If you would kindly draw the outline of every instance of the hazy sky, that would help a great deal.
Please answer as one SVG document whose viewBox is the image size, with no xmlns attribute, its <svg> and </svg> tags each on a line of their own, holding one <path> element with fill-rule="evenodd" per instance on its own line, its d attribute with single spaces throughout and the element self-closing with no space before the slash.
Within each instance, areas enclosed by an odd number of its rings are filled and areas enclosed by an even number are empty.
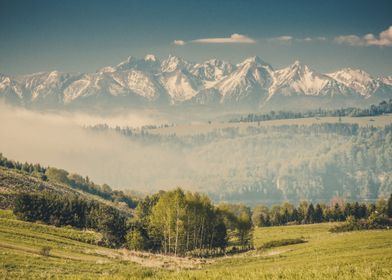
<svg viewBox="0 0 392 280">
<path fill-rule="evenodd" d="M 195 61 L 216 57 L 235 62 L 249 56 L 257 55 L 277 68 L 287 65 L 298 59 L 318 70 L 327 72 L 343 67 L 361 68 L 375 75 L 392 75 L 392 27 L 392 4 L 392 0 L 380 1 L 341 0 L 337 1 L 268 1 L 232 0 L 132 1 L 92 1 L 56 0 L 40 1 L 0 0 L 0 72 L 14 75 L 49 70 L 72 71 L 78 72 L 93 71 L 103 66 L 116 64 L 130 56 L 142 57 L 148 53 L 153 53 L 160 57 L 170 54 L 182 56 L 188 60 Z"/>
</svg>

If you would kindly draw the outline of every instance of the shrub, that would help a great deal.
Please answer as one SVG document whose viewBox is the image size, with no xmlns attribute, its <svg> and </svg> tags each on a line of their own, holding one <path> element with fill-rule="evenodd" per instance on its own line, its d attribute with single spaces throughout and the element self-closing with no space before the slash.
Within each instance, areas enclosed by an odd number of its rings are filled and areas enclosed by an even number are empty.
<svg viewBox="0 0 392 280">
<path fill-rule="evenodd" d="M 258 247 L 259 250 L 263 249 L 267 249 L 275 247 L 285 246 L 297 244 L 306 243 L 307 241 L 300 238 L 295 238 L 297 239 L 287 239 L 275 240 L 264 243 L 262 246 Z"/>
<path fill-rule="evenodd" d="M 379 229 L 389 229 L 392 225 L 392 219 L 383 214 L 379 215 L 375 213 L 372 213 L 369 217 L 368 219 L 355 219 L 354 217 L 350 216 L 347 218 L 346 222 L 345 222 L 334 227 L 330 229 L 330 232 L 336 233 L 360 230 Z"/>
<path fill-rule="evenodd" d="M 39 252 L 40 255 L 47 257 L 50 255 L 50 251 L 53 249 L 49 246 L 45 246 L 41 248 Z"/>
<path fill-rule="evenodd" d="M 128 232 L 126 236 L 126 245 L 128 249 L 133 250 L 141 250 L 145 249 L 146 240 L 140 232 L 141 231 L 136 230 L 132 230 Z"/>
</svg>

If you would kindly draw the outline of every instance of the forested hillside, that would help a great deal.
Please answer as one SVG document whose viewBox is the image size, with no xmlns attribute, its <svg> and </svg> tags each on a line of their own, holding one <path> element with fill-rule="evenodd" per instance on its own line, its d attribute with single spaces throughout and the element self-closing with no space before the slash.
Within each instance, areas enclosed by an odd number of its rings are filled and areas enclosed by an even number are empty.
<svg viewBox="0 0 392 280">
<path fill-rule="evenodd" d="M 267 114 L 248 114 L 247 116 L 243 116 L 239 118 L 234 118 L 229 121 L 232 122 L 256 122 L 272 120 L 291 119 L 303 118 L 322 117 L 332 116 L 333 117 L 338 117 L 349 116 L 353 117 L 376 116 L 392 113 L 392 98 L 388 101 L 383 101 L 377 105 L 373 105 L 369 108 L 357 108 L 353 107 L 331 110 L 320 109 L 316 110 L 310 110 L 305 112 L 301 112 L 279 111 L 278 112 L 272 111 Z"/>
<path fill-rule="evenodd" d="M 125 212 L 129 212 L 131 208 L 136 208 L 136 199 L 132 196 L 121 191 L 116 190 L 112 190 L 110 186 L 106 184 L 100 185 L 96 184 L 90 180 L 88 176 L 84 177 L 75 173 L 70 173 L 65 170 L 52 167 L 44 167 L 39 164 L 23 163 L 8 159 L 0 153 L 0 185 L 1 189 L 0 196 L 1 197 L 0 204 L 4 207 L 12 203 L 12 199 L 4 199 L 4 197 L 13 196 L 13 194 L 26 192 L 33 193 L 38 193 L 43 191 L 60 195 L 66 194 L 73 195 L 79 195 L 88 199 L 95 199 L 120 209 Z"/>
<path fill-rule="evenodd" d="M 172 186 L 181 182 L 183 186 L 207 192 L 215 201 L 240 201 L 252 204 L 260 201 L 270 205 L 284 201 L 298 202 L 303 199 L 315 202 L 327 202 L 336 195 L 352 201 L 374 201 L 381 195 L 387 196 L 392 190 L 392 126 L 376 127 L 345 123 L 337 121 L 333 123 L 326 123 L 303 125 L 262 126 L 234 127 L 217 129 L 207 133 L 177 136 L 176 134 L 167 135 L 150 133 L 148 129 L 136 130 L 128 128 L 117 128 L 113 130 L 144 147 L 155 147 L 176 155 L 181 161 L 175 171 L 166 172 L 163 180 L 161 174 L 153 168 L 150 169 L 150 176 L 142 177 L 133 170 L 128 171 L 134 176 L 135 189 L 141 181 L 152 190 L 172 182 Z M 103 125 L 92 128 L 96 133 L 112 130 L 107 126 Z M 161 166 L 159 171 L 166 170 L 166 166 Z"/>
</svg>

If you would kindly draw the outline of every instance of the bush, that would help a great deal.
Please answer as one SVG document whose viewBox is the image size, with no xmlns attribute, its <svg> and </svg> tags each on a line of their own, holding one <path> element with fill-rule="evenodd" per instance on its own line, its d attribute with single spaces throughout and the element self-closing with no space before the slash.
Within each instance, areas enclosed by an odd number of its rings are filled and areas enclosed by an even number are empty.
<svg viewBox="0 0 392 280">
<path fill-rule="evenodd" d="M 305 243 L 308 241 L 298 238 L 294 239 L 287 239 L 275 240 L 268 242 L 264 243 L 262 246 L 258 247 L 259 250 L 263 249 L 267 249 L 275 247 L 285 246 L 297 244 Z"/>
<path fill-rule="evenodd" d="M 50 251 L 53 249 L 49 246 L 45 246 L 41 248 L 39 252 L 40 255 L 47 257 L 50 255 Z"/>
<path fill-rule="evenodd" d="M 143 235 L 137 230 L 132 230 L 128 232 L 126 236 L 126 245 L 128 249 L 133 250 L 141 250 L 145 249 L 146 241 Z"/>
<path fill-rule="evenodd" d="M 389 229 L 392 225 L 392 219 L 383 214 L 379 215 L 375 214 L 377 213 L 372 213 L 369 217 L 368 219 L 355 219 L 354 217 L 350 216 L 347 218 L 346 222 L 345 222 L 330 229 L 330 232 L 336 233 L 343 232 L 362 230 L 379 229 Z"/>
</svg>

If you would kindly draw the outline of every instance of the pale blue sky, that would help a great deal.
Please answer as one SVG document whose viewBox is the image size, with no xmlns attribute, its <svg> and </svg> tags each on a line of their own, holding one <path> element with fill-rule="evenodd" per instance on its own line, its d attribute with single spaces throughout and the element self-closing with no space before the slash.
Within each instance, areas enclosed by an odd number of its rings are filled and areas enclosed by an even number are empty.
<svg viewBox="0 0 392 280">
<path fill-rule="evenodd" d="M 52 70 L 83 72 L 92 71 L 103 66 L 116 64 L 130 56 L 142 57 L 149 52 L 161 57 L 172 54 L 181 56 L 192 61 L 199 61 L 215 57 L 235 62 L 249 56 L 257 55 L 277 68 L 283 67 L 298 59 L 319 71 L 326 72 L 345 67 L 361 68 L 374 75 L 392 75 L 392 47 L 380 41 L 378 35 L 392 25 L 392 1 L 350 1 L 264 1 L 240 0 L 134 1 L 86 1 L 77 1 L 73 0 L 61 1 L 50 0 L 40 1 L 0 0 L 0 72 L 13 75 Z M 234 43 L 228 39 L 234 32 L 246 36 L 254 43 Z M 189 42 L 195 39 L 225 38 L 223 43 L 207 43 Z M 357 41 L 344 40 L 339 44 L 335 38 L 343 35 L 355 35 Z M 375 39 L 367 42 L 363 36 L 371 32 Z M 186 45 L 174 45 L 173 40 L 184 40 Z"/>
</svg>

